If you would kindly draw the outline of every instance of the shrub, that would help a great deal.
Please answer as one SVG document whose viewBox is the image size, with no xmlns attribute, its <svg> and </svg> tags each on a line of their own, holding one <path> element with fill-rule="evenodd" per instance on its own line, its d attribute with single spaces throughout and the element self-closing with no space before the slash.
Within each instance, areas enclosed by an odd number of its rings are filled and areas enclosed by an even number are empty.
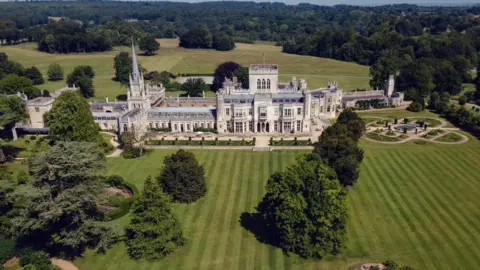
<svg viewBox="0 0 480 270">
<path fill-rule="evenodd" d="M 17 173 L 16 180 L 17 178 L 17 183 L 18 185 L 22 185 L 27 183 L 29 178 L 29 174 L 26 172 L 22 170 L 21 170 Z"/>
<path fill-rule="evenodd" d="M 36 140 L 36 136 L 32 135 L 30 136 L 30 140 L 33 140 L 31 141 Z"/>
<path fill-rule="evenodd" d="M 0 239 L 0 266 L 7 260 L 10 258 L 14 256 L 15 250 L 15 241 L 11 239 Z"/>
<path fill-rule="evenodd" d="M 43 251 L 32 251 L 30 248 L 30 251 L 26 252 L 23 253 L 20 258 L 20 264 L 21 266 L 32 265 L 36 268 L 33 269 L 40 270 L 49 270 L 54 269 L 50 259 L 49 255 Z"/>
<path fill-rule="evenodd" d="M 118 187 L 122 185 L 123 185 L 124 181 L 123 177 L 118 175 L 111 175 L 106 179 L 106 183 L 110 185 L 111 186 Z"/>
<path fill-rule="evenodd" d="M 122 154 L 123 157 L 127 159 L 131 159 L 140 157 L 145 150 L 145 149 L 134 147 L 136 148 L 129 148 L 124 150 Z"/>
</svg>

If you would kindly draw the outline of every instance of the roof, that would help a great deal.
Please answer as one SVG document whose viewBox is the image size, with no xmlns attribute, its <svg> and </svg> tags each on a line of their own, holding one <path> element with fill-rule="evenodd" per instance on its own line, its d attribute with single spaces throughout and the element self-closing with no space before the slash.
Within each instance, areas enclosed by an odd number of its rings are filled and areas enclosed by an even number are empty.
<svg viewBox="0 0 480 270">
<path fill-rule="evenodd" d="M 346 101 L 361 100 L 378 99 L 387 99 L 387 97 L 383 95 L 373 95 L 369 96 L 344 96 L 342 97 L 342 101 Z"/>
<path fill-rule="evenodd" d="M 115 112 L 110 113 L 104 112 L 92 112 L 92 116 L 103 117 L 117 117 L 122 114 L 121 113 Z"/>
<path fill-rule="evenodd" d="M 193 112 L 197 113 L 204 112 L 211 112 L 212 110 L 216 110 L 216 108 L 214 107 L 156 107 L 149 109 L 149 112 L 163 112 L 168 113 L 179 112 L 183 112 L 188 113 Z"/>
<path fill-rule="evenodd" d="M 254 95 L 246 94 L 239 94 L 237 95 L 224 95 L 224 99 L 253 99 L 254 97 Z"/>
<path fill-rule="evenodd" d="M 294 93 L 281 93 L 279 94 L 272 94 L 272 98 L 303 98 L 303 95 L 302 94 Z"/>
<path fill-rule="evenodd" d="M 29 100 L 27 100 L 27 105 L 47 105 L 53 102 L 54 100 L 53 98 L 49 97 L 39 97 Z"/>
</svg>

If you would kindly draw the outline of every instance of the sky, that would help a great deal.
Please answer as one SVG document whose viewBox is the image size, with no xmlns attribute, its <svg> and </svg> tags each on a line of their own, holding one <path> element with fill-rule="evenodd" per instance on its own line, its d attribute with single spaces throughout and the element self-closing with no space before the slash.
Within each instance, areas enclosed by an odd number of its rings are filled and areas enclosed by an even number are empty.
<svg viewBox="0 0 480 270">
<path fill-rule="evenodd" d="M 282 2 L 287 4 L 310 3 L 320 5 L 334 5 L 338 4 L 357 5 L 375 5 L 396 4 L 400 4 L 405 3 L 421 5 L 456 5 L 463 4 L 461 5 L 470 4 L 480 4 L 480 0 L 252 0 L 258 2 Z M 202 2 L 202 0 L 174 0 L 172 1 L 193 2 Z M 245 0 L 248 1 L 253 1 L 251 0 Z M 209 1 L 213 0 L 206 0 Z"/>
</svg>

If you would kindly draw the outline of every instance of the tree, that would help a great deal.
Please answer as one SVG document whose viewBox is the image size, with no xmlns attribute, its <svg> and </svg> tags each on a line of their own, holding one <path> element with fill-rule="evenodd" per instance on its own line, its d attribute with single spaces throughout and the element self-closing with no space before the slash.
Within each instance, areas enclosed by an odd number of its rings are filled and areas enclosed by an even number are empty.
<svg viewBox="0 0 480 270">
<path fill-rule="evenodd" d="M 116 55 L 114 59 L 115 79 L 121 83 L 123 85 L 128 85 L 130 73 L 132 72 L 132 59 L 128 53 L 129 52 L 122 52 L 117 55 Z"/>
<path fill-rule="evenodd" d="M 56 98 L 50 111 L 46 113 L 44 117 L 47 125 L 49 128 L 49 134 L 62 141 L 77 141 L 101 143 L 103 141 L 97 124 L 93 120 L 88 103 L 79 93 L 71 91 L 65 91 Z"/>
<path fill-rule="evenodd" d="M 462 89 L 462 83 L 461 74 L 455 70 L 452 63 L 448 61 L 442 61 L 437 64 L 435 71 L 433 75 L 433 79 L 435 86 L 436 86 L 434 90 L 441 93 L 447 92 L 451 95 L 456 95 L 460 93 Z"/>
<path fill-rule="evenodd" d="M 17 122 L 21 122 L 27 118 L 25 111 L 25 104 L 22 99 L 16 96 L 0 95 L 0 127 L 7 130 L 13 128 Z M 3 150 L 0 143 L 0 164 L 5 162 L 6 160 Z"/>
<path fill-rule="evenodd" d="M 220 35 L 222 36 L 215 36 L 213 37 L 212 48 L 213 48 L 220 51 L 229 51 L 234 49 L 235 48 L 235 44 L 233 40 L 230 36 L 224 35 Z"/>
<path fill-rule="evenodd" d="M 388 78 L 390 74 L 395 74 L 398 70 L 398 59 L 393 58 L 381 57 L 377 61 L 370 69 L 370 75 L 372 78 L 370 81 L 370 86 L 375 89 L 383 89 L 385 86 L 385 82 Z"/>
<path fill-rule="evenodd" d="M 242 83 L 242 87 L 246 88 L 247 90 L 249 87 L 249 68 L 247 67 L 240 66 L 240 67 L 234 70 L 233 75 L 235 77 L 237 77 L 238 81 L 240 81 Z"/>
<path fill-rule="evenodd" d="M 146 36 L 142 38 L 141 37 L 139 44 L 139 46 L 140 50 L 144 51 L 146 56 L 150 55 L 153 55 L 155 51 L 156 51 L 160 48 L 160 44 L 152 37 L 150 36 Z"/>
<path fill-rule="evenodd" d="M 429 108 L 433 110 L 437 110 L 439 108 L 441 100 L 440 101 L 440 96 L 438 92 L 433 92 L 430 97 Z"/>
<path fill-rule="evenodd" d="M 4 77 L 4 78 L 0 80 L 0 91 L 5 94 L 15 94 L 19 92 L 23 92 L 23 89 L 33 86 L 32 82 L 29 78 L 19 76 L 15 74 L 11 74 Z"/>
<path fill-rule="evenodd" d="M 203 92 L 208 90 L 208 87 L 203 80 L 204 79 L 198 78 L 189 78 L 184 84 L 183 82 L 181 89 L 187 92 L 185 93 L 191 97 L 201 97 Z"/>
<path fill-rule="evenodd" d="M 63 80 L 64 77 L 64 73 L 63 69 L 60 65 L 56 63 L 53 63 L 49 65 L 47 75 L 48 73 L 48 79 L 51 81 Z"/>
<path fill-rule="evenodd" d="M 477 70 L 477 74 L 475 79 L 474 80 L 475 89 L 476 89 L 474 97 L 474 98 L 479 101 L 476 103 L 480 103 L 480 61 L 478 61 Z"/>
<path fill-rule="evenodd" d="M 416 89 L 416 96 L 423 97 L 423 98 L 428 97 L 435 85 L 433 84 L 431 71 L 427 64 L 416 61 L 404 66 L 400 70 L 400 74 L 397 78 L 396 82 L 398 90 L 402 91 L 406 91 L 409 89 Z M 412 99 L 411 97 L 408 98 Z"/>
<path fill-rule="evenodd" d="M 92 66 L 82 65 L 74 68 L 74 69 L 67 77 L 67 84 L 70 86 L 76 85 L 75 86 L 79 87 L 80 91 L 85 98 L 94 97 L 95 91 L 93 85 L 92 78 L 96 75 L 91 67 Z"/>
<path fill-rule="evenodd" d="M 167 156 L 164 160 L 164 167 L 159 176 L 158 180 L 163 189 L 163 191 L 170 195 L 174 201 L 182 203 L 191 203 L 204 196 L 206 190 L 206 186 L 203 166 L 200 165 L 196 159 L 193 153 L 185 151 L 181 149 L 174 154 Z"/>
<path fill-rule="evenodd" d="M 208 29 L 204 28 L 195 28 L 188 31 L 182 35 L 180 37 L 180 42 L 179 46 L 181 47 L 188 48 L 205 48 L 207 49 L 212 47 L 212 37 Z"/>
<path fill-rule="evenodd" d="M 350 137 L 353 138 L 358 141 L 359 138 L 362 137 L 366 129 L 365 124 L 362 118 L 351 108 L 347 108 L 341 113 L 337 119 L 337 123 L 342 124 L 348 128 L 349 134 Z"/>
<path fill-rule="evenodd" d="M 359 176 L 359 167 L 363 159 L 363 150 L 360 149 L 357 144 L 360 133 L 362 133 L 358 126 L 361 125 L 357 119 L 352 118 L 352 127 L 349 127 L 349 121 L 341 121 L 347 124 L 337 123 L 324 130 L 319 138 L 319 140 L 314 147 L 313 153 L 321 157 L 322 160 L 336 171 L 340 183 L 344 186 L 352 186 L 357 180 Z"/>
<path fill-rule="evenodd" d="M 97 247 L 101 250 L 106 250 L 112 243 L 116 235 L 107 224 L 100 222 L 102 216 L 96 207 L 102 187 L 102 182 L 97 175 L 105 169 L 105 159 L 94 144 L 81 142 L 60 142 L 45 152 L 41 153 L 30 162 L 30 169 L 32 176 L 32 183 L 20 189 L 18 195 L 24 197 L 26 201 L 26 206 L 12 221 L 15 233 L 19 238 L 19 243 L 26 243 L 39 248 L 51 248 L 69 255 L 79 255 L 87 248 L 93 248 Z"/>
<path fill-rule="evenodd" d="M 296 164 L 288 168 L 283 172 L 274 173 L 269 179 L 266 185 L 266 193 L 256 209 L 258 213 L 260 223 L 265 234 L 266 240 L 286 251 L 293 252 L 305 258 L 321 258 L 329 254 L 338 254 L 345 245 L 346 237 L 346 221 L 347 217 L 346 206 L 346 193 L 335 176 L 335 172 L 313 154 L 299 158 Z"/>
<path fill-rule="evenodd" d="M 232 79 L 233 77 L 234 72 L 241 67 L 238 63 L 232 62 L 226 62 L 221 64 L 215 69 L 214 76 L 213 84 L 212 86 L 214 91 L 219 91 L 217 90 L 223 87 L 223 83 L 225 80 L 225 78 Z"/>
<path fill-rule="evenodd" d="M 176 217 L 173 215 L 168 196 L 162 192 L 161 188 L 148 177 L 145 181 L 145 185 L 143 193 L 135 202 L 132 208 L 132 218 L 129 225 L 125 226 L 125 243 L 127 247 L 127 251 L 131 258 L 138 260 L 143 258 L 149 261 L 161 259 L 175 251 L 176 248 L 184 245 L 186 241 L 181 230 L 180 224 Z"/>
<path fill-rule="evenodd" d="M 165 71 L 160 72 L 156 71 L 152 72 L 150 72 L 150 79 L 152 84 L 158 85 L 162 84 L 163 85 L 167 85 L 170 81 L 170 76 L 169 72 Z"/>
<path fill-rule="evenodd" d="M 33 66 L 30 68 L 25 69 L 25 77 L 26 77 L 32 81 L 33 85 L 43 84 L 44 82 L 43 76 L 39 70 L 34 66 Z"/>
</svg>

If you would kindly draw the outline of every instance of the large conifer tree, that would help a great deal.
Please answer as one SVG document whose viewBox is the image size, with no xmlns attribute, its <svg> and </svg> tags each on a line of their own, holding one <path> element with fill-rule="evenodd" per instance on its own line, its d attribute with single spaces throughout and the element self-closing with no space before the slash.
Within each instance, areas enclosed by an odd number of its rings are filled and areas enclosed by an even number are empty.
<svg viewBox="0 0 480 270">
<path fill-rule="evenodd" d="M 179 222 L 173 214 L 171 208 L 168 196 L 162 192 L 161 188 L 148 177 L 145 182 L 144 192 L 141 197 L 137 199 L 133 206 L 132 214 L 133 216 L 131 222 L 125 229 L 125 240 L 128 254 L 134 259 L 146 259 L 151 261 L 160 259 L 170 254 L 178 247 L 183 245 L 186 241 L 181 230 Z"/>
</svg>

